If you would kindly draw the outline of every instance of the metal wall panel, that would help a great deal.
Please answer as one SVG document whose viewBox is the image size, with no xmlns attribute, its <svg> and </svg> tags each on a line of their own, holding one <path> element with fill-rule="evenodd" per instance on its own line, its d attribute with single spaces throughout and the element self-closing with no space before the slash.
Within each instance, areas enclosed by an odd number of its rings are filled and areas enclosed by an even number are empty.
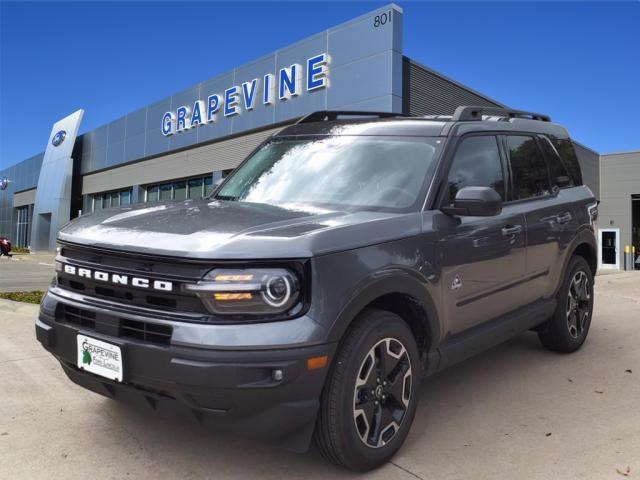
<svg viewBox="0 0 640 480">
<path fill-rule="evenodd" d="M 14 193 L 13 198 L 13 206 L 14 208 L 27 205 L 34 204 L 36 195 L 36 188 L 21 192 L 17 193 Z"/>
<path fill-rule="evenodd" d="M 632 237 L 632 210 L 631 202 L 632 195 L 640 195 L 640 151 L 614 154 L 605 154 L 600 156 L 600 198 L 598 228 L 620 228 L 620 266 L 624 265 L 624 246 L 631 245 Z"/>
<path fill-rule="evenodd" d="M 405 57 L 404 71 L 405 79 L 404 105 L 403 112 L 415 115 L 450 115 L 454 113 L 456 107 L 464 105 L 503 107 L 503 105 L 431 70 Z"/>
<path fill-rule="evenodd" d="M 402 107 L 402 8 L 391 4 L 294 43 L 246 64 L 207 80 L 112 122 L 85 135 L 81 171 L 82 175 L 160 154 L 193 146 L 258 128 L 265 128 L 300 117 L 313 111 L 329 108 L 337 109 L 358 107 L 364 110 L 388 110 L 400 112 Z M 196 100 L 205 100 L 211 94 L 224 95 L 224 90 L 258 78 L 258 83 L 256 104 L 253 110 L 248 111 L 243 108 L 240 115 L 224 117 L 221 110 L 216 121 L 164 137 L 161 132 L 162 115 L 181 106 L 192 107 Z M 280 69 L 299 63 L 303 72 L 301 93 L 293 99 L 275 99 L 272 105 L 262 105 L 262 82 L 265 74 L 277 75 Z M 328 87 L 306 92 L 305 72 L 307 59 L 322 52 L 329 55 Z M 375 18 L 384 16 L 385 21 L 376 23 Z M 243 107 L 243 96 L 238 99 Z"/>
<path fill-rule="evenodd" d="M 92 174 L 83 176 L 82 191 L 83 195 L 99 192 L 109 191 L 133 186 L 160 182 L 198 175 L 203 175 L 211 172 L 235 168 L 254 148 L 271 135 L 279 131 L 283 127 L 278 127 L 261 131 L 199 147 L 153 158 Z"/>
<path fill-rule="evenodd" d="M 79 110 L 56 122 L 53 126 L 45 152 L 37 187 L 33 217 L 31 239 L 34 251 L 55 251 L 57 233 L 60 227 L 70 220 L 72 182 L 73 178 L 73 162 L 71 157 L 75 144 L 77 134 L 84 112 L 83 110 Z M 60 144 L 54 144 L 53 139 L 60 133 L 65 133 L 66 136 Z"/>
<path fill-rule="evenodd" d="M 12 239 L 16 238 L 16 218 L 14 206 L 14 193 L 34 188 L 37 186 L 40 172 L 43 160 L 43 153 L 31 157 L 26 159 L 19 163 L 0 171 L 0 177 L 7 177 L 10 182 L 5 190 L 0 190 L 0 236 L 4 236 Z"/>
</svg>

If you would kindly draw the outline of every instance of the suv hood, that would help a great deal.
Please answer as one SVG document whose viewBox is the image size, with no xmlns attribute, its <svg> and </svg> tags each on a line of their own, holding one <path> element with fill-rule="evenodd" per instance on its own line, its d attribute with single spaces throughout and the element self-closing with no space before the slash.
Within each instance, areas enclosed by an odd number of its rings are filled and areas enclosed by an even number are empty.
<svg viewBox="0 0 640 480">
<path fill-rule="evenodd" d="M 199 199 L 180 202 L 146 204 L 98 211 L 79 218 L 64 226 L 59 233 L 60 241 L 97 247 L 149 254 L 194 258 L 229 259 L 303 258 L 382 242 L 419 233 L 421 225 L 419 213 L 399 214 L 376 212 L 351 212 L 323 210 L 306 207 L 282 207 L 260 204 Z"/>
</svg>

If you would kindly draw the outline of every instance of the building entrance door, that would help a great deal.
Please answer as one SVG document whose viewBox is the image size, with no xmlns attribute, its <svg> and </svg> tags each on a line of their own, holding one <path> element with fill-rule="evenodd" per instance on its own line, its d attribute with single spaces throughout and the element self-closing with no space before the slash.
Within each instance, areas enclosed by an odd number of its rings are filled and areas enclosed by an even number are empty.
<svg viewBox="0 0 640 480">
<path fill-rule="evenodd" d="M 599 229 L 599 247 L 598 258 L 599 268 L 606 269 L 620 269 L 619 258 L 619 229 Z"/>
<path fill-rule="evenodd" d="M 633 256 L 633 269 L 640 270 L 640 195 L 632 195 L 632 244 L 631 242 L 632 247 L 635 247 L 635 252 Z"/>
</svg>

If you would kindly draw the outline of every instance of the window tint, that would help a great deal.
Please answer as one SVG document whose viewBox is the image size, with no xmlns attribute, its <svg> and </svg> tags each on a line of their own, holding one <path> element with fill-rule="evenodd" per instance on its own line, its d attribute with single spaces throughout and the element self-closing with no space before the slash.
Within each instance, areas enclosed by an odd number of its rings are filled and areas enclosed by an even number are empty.
<svg viewBox="0 0 640 480">
<path fill-rule="evenodd" d="M 513 178 L 514 195 L 514 199 L 522 199 L 550 194 L 549 177 L 547 165 L 534 137 L 526 136 L 508 136 L 507 141 Z"/>
<path fill-rule="evenodd" d="M 575 150 L 572 142 L 569 138 L 561 139 L 551 136 L 551 142 L 560 156 L 561 160 L 573 182 L 576 185 L 582 185 L 583 183 L 581 170 Z"/>
<path fill-rule="evenodd" d="M 448 177 L 449 191 L 449 199 L 452 203 L 456 194 L 461 188 L 469 186 L 483 186 L 490 187 L 497 191 L 505 199 L 504 178 L 497 141 L 494 136 L 475 136 L 464 139 L 457 149 Z"/>
<path fill-rule="evenodd" d="M 565 165 L 556 149 L 547 137 L 540 135 L 539 140 L 544 154 L 547 160 L 550 176 L 552 186 L 557 185 L 561 188 L 576 186 L 572 176 L 568 171 Z"/>
</svg>

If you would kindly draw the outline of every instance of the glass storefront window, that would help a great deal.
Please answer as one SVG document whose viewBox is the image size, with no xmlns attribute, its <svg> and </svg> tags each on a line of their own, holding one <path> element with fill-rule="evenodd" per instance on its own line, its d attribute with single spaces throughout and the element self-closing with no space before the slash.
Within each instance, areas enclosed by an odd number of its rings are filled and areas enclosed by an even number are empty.
<svg viewBox="0 0 640 480">
<path fill-rule="evenodd" d="M 192 199 L 197 198 L 201 198 L 203 195 L 203 178 L 193 179 L 189 180 L 188 184 L 189 184 L 188 198 Z"/>
<path fill-rule="evenodd" d="M 186 181 L 181 181 L 173 184 L 174 196 L 173 195 L 174 200 L 185 200 L 187 191 L 186 185 Z"/>
<path fill-rule="evenodd" d="M 15 240 L 15 246 L 28 247 L 30 242 L 30 233 L 31 223 L 30 208 L 32 211 L 33 207 L 32 205 L 30 206 L 24 206 L 16 208 L 17 217 L 17 221 L 16 225 L 17 229 L 17 236 Z"/>
<path fill-rule="evenodd" d="M 130 189 L 94 194 L 88 196 L 85 205 L 85 211 L 82 213 L 88 213 L 106 208 L 114 208 L 123 205 L 127 205 L 131 204 L 132 198 L 132 189 Z"/>
<path fill-rule="evenodd" d="M 180 201 L 188 198 L 195 199 L 210 195 L 214 187 L 213 175 L 209 175 L 205 177 L 200 177 L 177 181 L 170 183 L 151 185 L 146 187 L 147 195 L 146 202 L 152 202 L 162 200 L 173 200 Z M 226 170 L 221 173 L 223 178 L 232 170 Z"/>
<path fill-rule="evenodd" d="M 150 202 L 154 202 L 159 200 L 159 186 L 155 185 L 154 186 L 148 187 L 147 190 L 147 201 Z"/>
<path fill-rule="evenodd" d="M 206 197 L 212 193 L 213 189 L 213 176 L 209 176 L 204 178 L 205 191 L 204 196 Z"/>
<path fill-rule="evenodd" d="M 170 184 L 166 184 L 160 185 L 160 192 L 159 196 L 160 200 L 171 200 L 172 196 L 172 184 L 168 183 Z"/>
</svg>

